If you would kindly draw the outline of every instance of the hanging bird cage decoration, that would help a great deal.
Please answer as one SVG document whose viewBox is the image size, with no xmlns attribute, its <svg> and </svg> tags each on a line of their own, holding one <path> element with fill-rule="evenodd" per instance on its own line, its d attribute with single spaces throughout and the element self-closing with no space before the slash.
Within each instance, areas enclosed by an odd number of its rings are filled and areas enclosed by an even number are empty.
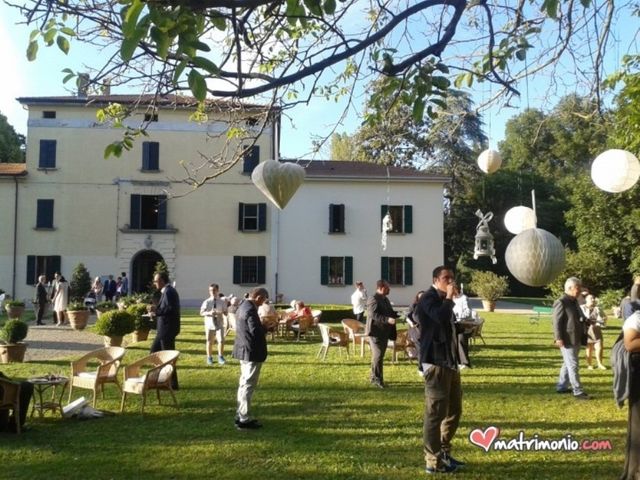
<svg viewBox="0 0 640 480">
<path fill-rule="evenodd" d="M 474 255 L 473 257 L 475 261 L 481 256 L 489 256 L 494 264 L 498 263 L 495 254 L 494 239 L 492 234 L 490 232 L 488 223 L 493 217 L 493 212 L 488 212 L 485 216 L 479 209 L 474 213 L 480 220 L 477 226 L 477 231 L 475 237 Z"/>
<path fill-rule="evenodd" d="M 386 214 L 382 220 L 382 234 L 381 241 L 382 249 L 386 251 L 387 245 L 387 234 L 393 230 L 393 226 L 391 216 L 388 210 Z"/>
<path fill-rule="evenodd" d="M 591 176 L 595 185 L 602 190 L 612 193 L 617 193 L 625 191 L 633 187 L 637 182 L 640 177 L 640 163 L 635 155 L 627 151 L 618 149 L 610 149 L 598 155 L 591 165 Z"/>
</svg>

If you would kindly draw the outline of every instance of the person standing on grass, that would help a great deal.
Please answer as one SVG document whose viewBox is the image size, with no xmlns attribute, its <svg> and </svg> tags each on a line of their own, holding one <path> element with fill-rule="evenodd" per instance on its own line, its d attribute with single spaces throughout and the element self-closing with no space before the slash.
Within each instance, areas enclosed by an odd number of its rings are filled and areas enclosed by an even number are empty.
<svg viewBox="0 0 640 480">
<path fill-rule="evenodd" d="M 462 412 L 462 395 L 458 338 L 453 310 L 454 306 L 454 298 L 458 293 L 453 271 L 449 267 L 439 266 L 433 270 L 433 284 L 421 297 L 414 314 L 420 325 L 420 362 L 423 369 L 425 381 L 425 404 L 423 426 L 423 448 L 425 457 L 427 474 L 451 473 L 466 464 L 451 456 L 451 442 L 457 430 Z"/>
<path fill-rule="evenodd" d="M 36 325 L 44 325 L 43 319 L 48 301 L 48 296 L 45 284 L 46 284 L 46 276 L 41 274 L 38 278 L 38 282 L 36 286 L 36 290 L 34 299 L 34 303 L 36 311 Z"/>
<path fill-rule="evenodd" d="M 362 281 L 356 281 L 356 289 L 351 296 L 351 301 L 353 310 L 356 320 L 362 322 L 364 317 L 364 313 L 366 308 L 367 292 Z"/>
<path fill-rule="evenodd" d="M 237 397 L 238 405 L 235 422 L 236 427 L 240 430 L 258 429 L 263 426 L 256 419 L 252 419 L 250 415 L 251 400 L 258 383 L 261 368 L 267 357 L 267 348 L 266 335 L 258 314 L 258 309 L 269 297 L 268 292 L 265 288 L 259 287 L 250 291 L 247 298 L 241 302 L 236 312 L 236 333 L 232 356 L 240 361 L 240 376 Z"/>
<path fill-rule="evenodd" d="M 365 335 L 369 337 L 369 341 L 372 354 L 370 380 L 371 384 L 383 389 L 385 387 L 383 373 L 383 361 L 389 340 L 395 340 L 397 334 L 395 325 L 398 314 L 394 311 L 388 298 L 390 290 L 388 282 L 384 280 L 378 280 L 376 284 L 376 293 L 367 300 L 367 319 L 365 329 Z"/>
<path fill-rule="evenodd" d="M 219 288 L 218 284 L 213 283 L 209 285 L 209 297 L 201 304 L 200 315 L 204 317 L 206 341 L 207 365 L 213 365 L 213 357 L 212 355 L 214 338 L 217 342 L 218 363 L 223 366 L 226 362 L 224 355 L 224 342 L 225 332 L 224 319 L 223 315 L 227 315 L 227 300 L 223 297 L 219 297 Z"/>
<path fill-rule="evenodd" d="M 564 290 L 564 295 L 553 304 L 553 318 L 554 340 L 562 355 L 563 361 L 556 387 L 558 393 L 573 393 L 575 400 L 587 400 L 591 398 L 584 391 L 580 382 L 579 369 L 579 353 L 584 330 L 582 312 L 577 300 L 581 290 L 581 282 L 578 278 L 570 277 L 565 281 Z"/>
</svg>

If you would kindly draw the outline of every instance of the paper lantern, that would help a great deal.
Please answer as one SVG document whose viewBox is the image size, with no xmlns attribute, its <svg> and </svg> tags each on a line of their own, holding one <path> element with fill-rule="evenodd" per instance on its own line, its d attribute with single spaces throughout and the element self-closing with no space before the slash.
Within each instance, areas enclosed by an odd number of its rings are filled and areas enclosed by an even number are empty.
<svg viewBox="0 0 640 480">
<path fill-rule="evenodd" d="M 505 253 L 505 260 L 508 268 L 514 277 L 522 283 L 530 286 L 537 287 L 546 285 L 555 279 L 564 268 L 565 262 L 565 252 L 561 241 L 548 231 L 538 228 L 531 228 L 521 232 L 510 241 Z"/>
<path fill-rule="evenodd" d="M 507 211 L 504 218 L 504 223 L 507 230 L 516 235 L 527 229 L 536 227 L 537 223 L 536 215 L 533 209 L 525 206 L 516 206 Z"/>
<path fill-rule="evenodd" d="M 616 193 L 622 192 L 634 186 L 640 176 L 640 163 L 635 155 L 627 151 L 618 149 L 612 149 L 604 152 L 596 157 L 592 164 L 591 171 L 591 176 L 594 183 L 597 187 L 607 192 Z"/>
<path fill-rule="evenodd" d="M 480 169 L 484 172 L 488 174 L 494 173 L 496 171 L 500 168 L 502 161 L 501 155 L 496 150 L 487 149 L 482 152 L 478 157 L 477 162 Z"/>
<path fill-rule="evenodd" d="M 251 177 L 254 184 L 272 203 L 282 210 L 287 204 L 304 181 L 305 171 L 303 167 L 294 163 L 282 163 L 272 160 L 268 160 L 259 164 L 253 171 Z"/>
</svg>

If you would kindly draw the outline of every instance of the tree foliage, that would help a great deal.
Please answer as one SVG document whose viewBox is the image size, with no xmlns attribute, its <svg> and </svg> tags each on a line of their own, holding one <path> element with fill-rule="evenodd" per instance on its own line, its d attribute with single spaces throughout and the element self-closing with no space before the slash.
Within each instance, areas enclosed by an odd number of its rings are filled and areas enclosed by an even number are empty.
<svg viewBox="0 0 640 480">
<path fill-rule="evenodd" d="M 23 163 L 25 160 L 24 150 L 25 146 L 25 139 L 24 135 L 18 134 L 15 130 L 13 126 L 8 123 L 7 117 L 0 113 L 0 162 L 19 163 Z"/>
<path fill-rule="evenodd" d="M 356 160 L 356 151 L 357 149 L 354 136 L 344 133 L 335 133 L 331 136 L 330 147 L 330 156 L 331 160 L 350 161 Z"/>
<path fill-rule="evenodd" d="M 87 294 L 91 289 L 91 280 L 90 275 L 83 263 L 79 263 L 73 270 L 69 287 L 69 297 L 72 302 L 82 302 Z"/>
</svg>

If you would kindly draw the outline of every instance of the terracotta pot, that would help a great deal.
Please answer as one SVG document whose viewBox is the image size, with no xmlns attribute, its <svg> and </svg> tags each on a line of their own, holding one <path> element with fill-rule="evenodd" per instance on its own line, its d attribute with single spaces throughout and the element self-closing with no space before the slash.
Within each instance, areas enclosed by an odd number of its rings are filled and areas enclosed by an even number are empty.
<svg viewBox="0 0 640 480">
<path fill-rule="evenodd" d="M 76 330 L 83 330 L 86 328 L 88 320 L 90 314 L 89 310 L 79 310 L 75 311 L 67 311 L 67 315 L 71 327 Z"/>
<path fill-rule="evenodd" d="M 132 336 L 132 342 L 137 342 L 146 341 L 148 338 L 149 334 L 149 330 L 147 329 L 145 330 L 136 330 L 131 334 Z"/>
<path fill-rule="evenodd" d="M 6 305 L 5 308 L 10 319 L 17 319 L 21 318 L 22 314 L 24 313 L 25 307 L 23 306 L 14 306 Z"/>
<path fill-rule="evenodd" d="M 26 350 L 28 344 L 20 342 L 16 344 L 6 344 L 0 345 L 0 363 L 23 362 Z"/>
<path fill-rule="evenodd" d="M 495 309 L 496 303 L 495 301 L 483 300 L 482 301 L 484 311 L 491 312 L 493 312 Z"/>
<path fill-rule="evenodd" d="M 122 346 L 123 336 L 103 336 L 103 339 L 105 347 L 114 346 Z"/>
</svg>

